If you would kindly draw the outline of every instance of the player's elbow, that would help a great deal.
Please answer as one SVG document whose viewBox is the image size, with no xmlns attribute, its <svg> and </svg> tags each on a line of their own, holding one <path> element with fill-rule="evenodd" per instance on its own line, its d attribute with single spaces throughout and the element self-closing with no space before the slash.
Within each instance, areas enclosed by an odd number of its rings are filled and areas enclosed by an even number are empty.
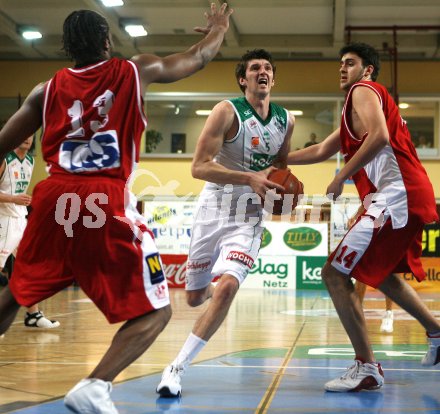
<svg viewBox="0 0 440 414">
<path fill-rule="evenodd" d="M 203 169 L 201 163 L 195 162 L 193 162 L 191 168 L 191 173 L 193 178 L 198 179 L 203 179 Z"/>
</svg>

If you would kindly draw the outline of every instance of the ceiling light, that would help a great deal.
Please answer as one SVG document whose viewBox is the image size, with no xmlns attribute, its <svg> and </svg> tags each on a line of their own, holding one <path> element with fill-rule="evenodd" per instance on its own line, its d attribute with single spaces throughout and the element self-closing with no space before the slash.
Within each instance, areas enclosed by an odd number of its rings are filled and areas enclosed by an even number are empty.
<svg viewBox="0 0 440 414">
<path fill-rule="evenodd" d="M 295 116 L 301 116 L 303 115 L 303 111 L 301 110 L 289 110 L 290 114 L 294 115 Z"/>
<path fill-rule="evenodd" d="M 211 115 L 209 114 L 213 111 L 211 110 L 196 110 L 196 114 L 200 116 L 206 116 Z"/>
<path fill-rule="evenodd" d="M 18 26 L 17 29 L 18 33 L 24 38 L 28 40 L 31 40 L 38 39 L 42 38 L 42 33 L 35 28 L 31 27 L 22 26 Z"/>
<path fill-rule="evenodd" d="M 148 35 L 148 33 L 145 28 L 142 24 L 128 24 L 124 25 L 124 27 L 125 31 L 132 37 L 139 37 Z"/>
<path fill-rule="evenodd" d="M 124 4 L 123 0 L 101 0 L 102 4 L 106 7 L 113 7 L 120 6 L 124 5 Z"/>
<path fill-rule="evenodd" d="M 398 105 L 400 109 L 405 109 L 409 108 L 410 105 L 407 103 L 401 102 L 403 103 L 401 103 Z"/>
</svg>

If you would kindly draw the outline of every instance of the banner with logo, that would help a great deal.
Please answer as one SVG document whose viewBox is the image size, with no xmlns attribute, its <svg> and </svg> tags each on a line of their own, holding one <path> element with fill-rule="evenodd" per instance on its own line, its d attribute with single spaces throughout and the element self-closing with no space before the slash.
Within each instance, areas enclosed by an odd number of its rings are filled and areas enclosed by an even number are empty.
<svg viewBox="0 0 440 414">
<path fill-rule="evenodd" d="M 260 255 L 273 256 L 287 256 L 291 255 L 314 256 L 328 256 L 328 225 L 324 223 L 313 224 L 309 223 L 295 224 L 283 222 L 265 222 L 265 230 L 263 234 L 262 242 L 260 250 Z"/>
<path fill-rule="evenodd" d="M 164 200 L 162 201 L 152 201 L 144 202 L 143 209 L 143 215 L 146 217 L 149 229 L 153 232 L 158 249 L 161 254 L 188 254 L 191 236 L 192 225 L 196 206 L 196 201 L 192 200 L 186 201 Z"/>
<path fill-rule="evenodd" d="M 295 274 L 295 258 L 293 255 L 285 256 L 273 256 L 259 255 L 248 275 L 241 287 L 243 288 L 260 289 L 295 289 L 296 281 L 294 276 Z"/>
<path fill-rule="evenodd" d="M 424 226 L 422 237 L 422 257 L 435 257 L 440 258 L 440 223 L 434 223 L 432 224 L 428 224 Z"/>
<path fill-rule="evenodd" d="M 326 263 L 327 257 L 319 256 L 296 256 L 296 289 L 326 290 L 326 288 L 321 276 L 323 266 Z"/>
<path fill-rule="evenodd" d="M 168 282 L 168 286 L 172 288 L 184 288 L 185 286 L 186 269 L 188 256 L 183 254 L 179 255 L 175 254 L 161 254 L 162 263 L 164 268 L 164 272 L 166 276 Z"/>
</svg>

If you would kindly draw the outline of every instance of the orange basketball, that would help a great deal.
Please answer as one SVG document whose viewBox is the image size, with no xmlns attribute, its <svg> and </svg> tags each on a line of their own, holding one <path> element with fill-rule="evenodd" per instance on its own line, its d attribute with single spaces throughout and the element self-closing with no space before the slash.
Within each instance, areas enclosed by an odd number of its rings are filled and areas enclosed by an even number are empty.
<svg viewBox="0 0 440 414">
<path fill-rule="evenodd" d="M 291 173 L 290 169 L 278 169 L 271 172 L 268 176 L 269 180 L 281 185 L 285 188 L 284 192 L 277 190 L 277 194 L 280 194 L 282 198 L 279 200 L 273 200 L 273 209 L 272 204 L 269 199 L 265 203 L 265 209 L 270 213 L 276 215 L 280 215 L 283 213 L 291 213 L 296 207 L 298 203 L 300 195 L 303 195 L 303 184 L 296 176 Z M 294 196 L 292 197 L 286 197 L 286 201 L 290 204 L 285 206 L 283 212 L 283 207 L 286 193 Z"/>
</svg>

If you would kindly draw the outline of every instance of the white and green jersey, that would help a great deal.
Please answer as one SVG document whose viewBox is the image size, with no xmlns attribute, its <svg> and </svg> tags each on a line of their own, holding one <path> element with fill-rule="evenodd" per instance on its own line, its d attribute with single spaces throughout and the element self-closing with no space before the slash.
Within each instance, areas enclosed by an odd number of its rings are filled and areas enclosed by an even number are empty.
<svg viewBox="0 0 440 414">
<path fill-rule="evenodd" d="M 5 157 L 6 166 L 2 176 L 0 178 L 0 192 L 13 195 L 18 195 L 26 192 L 29 186 L 34 166 L 34 158 L 30 155 L 28 153 L 22 161 L 13 150 Z M 19 205 L 12 203 L 4 203 L 0 202 L 0 216 L 23 217 L 27 216 L 27 210 L 26 206 Z"/>
<path fill-rule="evenodd" d="M 235 98 L 236 99 L 227 100 L 233 107 L 239 123 L 238 133 L 230 140 L 225 141 L 220 151 L 213 160 L 229 169 L 239 171 L 258 171 L 271 167 L 280 149 L 284 142 L 288 127 L 289 121 L 288 110 L 270 102 L 269 114 L 266 120 L 262 120 L 245 97 Z M 207 189 L 219 186 L 215 184 L 207 183 Z"/>
</svg>

